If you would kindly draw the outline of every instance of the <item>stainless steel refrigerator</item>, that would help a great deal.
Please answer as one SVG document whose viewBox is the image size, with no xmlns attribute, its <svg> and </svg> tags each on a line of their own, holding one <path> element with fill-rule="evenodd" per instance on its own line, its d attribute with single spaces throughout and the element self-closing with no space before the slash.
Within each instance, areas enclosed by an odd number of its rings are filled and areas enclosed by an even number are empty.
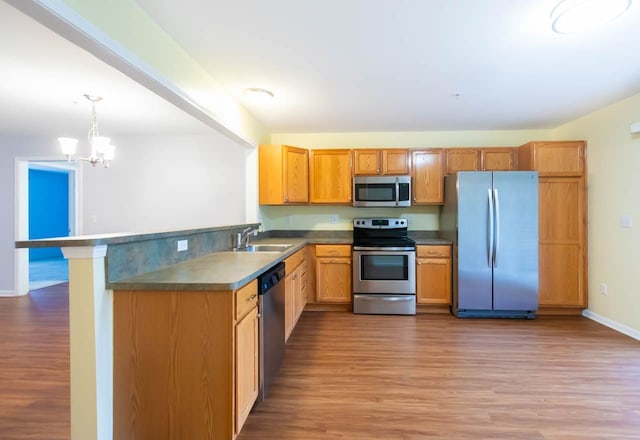
<svg viewBox="0 0 640 440">
<path fill-rule="evenodd" d="M 445 177 L 445 203 L 440 215 L 440 229 L 443 236 L 453 241 L 452 265 L 453 269 L 453 290 L 452 313 L 459 317 L 507 317 L 534 318 L 538 305 L 538 177 L 537 172 L 523 171 L 504 171 L 500 172 L 459 172 Z"/>
</svg>

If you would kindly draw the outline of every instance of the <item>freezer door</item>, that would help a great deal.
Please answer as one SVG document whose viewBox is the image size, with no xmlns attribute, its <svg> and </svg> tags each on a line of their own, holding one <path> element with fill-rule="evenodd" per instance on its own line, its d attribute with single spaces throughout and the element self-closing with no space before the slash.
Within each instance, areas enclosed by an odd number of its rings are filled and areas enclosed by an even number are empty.
<svg viewBox="0 0 640 440">
<path fill-rule="evenodd" d="M 491 251 L 489 244 L 492 230 L 489 223 L 490 211 L 490 198 L 492 186 L 492 172 L 460 172 L 456 174 L 458 179 L 457 208 L 458 237 L 457 246 L 458 269 L 457 278 L 457 310 L 492 310 L 492 272 Z"/>
<path fill-rule="evenodd" d="M 538 306 L 538 177 L 536 172 L 493 172 L 495 208 L 495 237 L 496 245 L 493 266 L 493 283 L 494 287 L 493 310 L 537 310 Z"/>
</svg>

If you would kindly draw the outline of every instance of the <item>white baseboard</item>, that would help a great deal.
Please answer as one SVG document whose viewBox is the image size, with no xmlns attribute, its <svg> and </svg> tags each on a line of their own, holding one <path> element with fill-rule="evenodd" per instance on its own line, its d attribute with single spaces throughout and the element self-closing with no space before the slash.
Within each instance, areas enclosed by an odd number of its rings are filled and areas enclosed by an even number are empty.
<svg viewBox="0 0 640 440">
<path fill-rule="evenodd" d="M 582 314 L 586 317 L 610 328 L 633 338 L 640 341 L 640 331 L 637 330 L 623 324 L 617 322 L 586 309 Z"/>
<path fill-rule="evenodd" d="M 7 297 L 20 296 L 15 291 L 11 290 L 0 290 L 0 297 Z"/>
</svg>

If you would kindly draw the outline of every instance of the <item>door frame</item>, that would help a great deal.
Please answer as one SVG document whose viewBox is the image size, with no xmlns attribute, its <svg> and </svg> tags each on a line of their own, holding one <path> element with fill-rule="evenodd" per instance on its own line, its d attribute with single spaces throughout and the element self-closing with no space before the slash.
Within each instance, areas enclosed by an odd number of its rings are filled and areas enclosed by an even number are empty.
<svg viewBox="0 0 640 440">
<path fill-rule="evenodd" d="M 59 157 L 15 157 L 15 240 L 29 240 L 29 181 L 28 176 L 30 168 L 50 170 L 64 170 L 69 172 L 69 236 L 82 234 L 82 225 L 80 221 L 81 207 L 81 184 L 82 168 L 75 163 L 70 163 L 63 160 Z M 29 272 L 28 249 L 15 249 L 14 264 L 14 288 L 17 295 L 23 295 L 29 293 Z"/>
</svg>

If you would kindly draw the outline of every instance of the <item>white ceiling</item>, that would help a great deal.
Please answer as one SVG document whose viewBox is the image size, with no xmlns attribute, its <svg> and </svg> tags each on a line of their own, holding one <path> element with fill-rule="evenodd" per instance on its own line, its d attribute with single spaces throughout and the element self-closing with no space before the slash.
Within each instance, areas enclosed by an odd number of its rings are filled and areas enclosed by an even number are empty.
<svg viewBox="0 0 640 440">
<path fill-rule="evenodd" d="M 274 132 L 380 131 L 550 128 L 640 91 L 640 1 L 636 1 L 627 15 L 610 26 L 586 35 L 561 35 L 551 32 L 549 15 L 557 0 L 150 0 L 136 0 L 147 13 L 240 101 L 244 87 L 264 87 L 276 93 L 270 105 L 245 105 Z"/>
<path fill-rule="evenodd" d="M 109 136 L 116 134 L 156 134 L 203 133 L 212 130 L 206 126 L 82 49 L 74 45 L 7 4 L 0 0 L 0 133 L 7 135 L 62 136 L 81 138 L 87 134 L 91 124 L 91 105 L 82 95 L 87 94 L 102 96 L 104 100 L 97 104 L 98 123 L 102 134 Z"/>
<path fill-rule="evenodd" d="M 314 132 L 513 129 L 550 128 L 640 91 L 640 0 L 636 0 L 629 13 L 613 25 L 587 35 L 558 35 L 550 31 L 549 14 L 556 0 L 136 0 L 152 18 L 273 132 Z M 102 133 L 205 133 L 211 129 L 91 55 L 0 0 L 0 133 L 81 137 L 90 127 L 90 106 L 81 95 L 89 93 L 105 97 L 97 108 Z M 265 87 L 276 93 L 272 102 L 260 105 L 247 102 L 241 92 L 246 87 Z"/>
</svg>

